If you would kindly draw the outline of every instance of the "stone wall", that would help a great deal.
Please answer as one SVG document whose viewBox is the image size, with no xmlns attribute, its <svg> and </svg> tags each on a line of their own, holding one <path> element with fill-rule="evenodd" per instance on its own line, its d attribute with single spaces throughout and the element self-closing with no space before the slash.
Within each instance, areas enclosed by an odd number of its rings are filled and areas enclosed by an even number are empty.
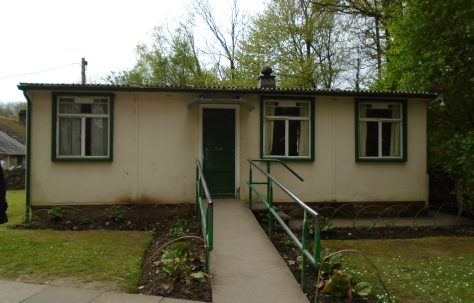
<svg viewBox="0 0 474 303">
<path fill-rule="evenodd" d="M 6 183 L 7 190 L 24 189 L 25 187 L 25 167 L 15 167 L 5 170 L 4 171 L 4 175 Z"/>
</svg>

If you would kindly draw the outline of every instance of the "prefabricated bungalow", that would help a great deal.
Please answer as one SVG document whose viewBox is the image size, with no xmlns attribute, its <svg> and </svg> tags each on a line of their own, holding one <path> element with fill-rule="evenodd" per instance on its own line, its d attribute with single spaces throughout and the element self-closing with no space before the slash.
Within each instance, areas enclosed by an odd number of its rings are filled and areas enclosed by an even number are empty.
<svg viewBox="0 0 474 303">
<path fill-rule="evenodd" d="M 436 95 L 428 93 L 359 91 L 307 89 L 275 89 L 274 77 L 266 73 L 260 76 L 258 87 L 252 88 L 237 88 L 141 86 L 20 83 L 18 87 L 23 91 L 28 101 L 27 129 L 28 171 L 27 176 L 28 200 L 33 208 L 57 206 L 104 206 L 116 204 L 161 204 L 192 203 L 195 198 L 196 159 L 200 159 L 212 195 L 248 199 L 248 159 L 281 159 L 305 179 L 302 183 L 285 170 L 275 167 L 271 173 L 306 202 L 330 203 L 335 202 L 426 203 L 428 192 L 426 141 L 427 105 Z M 274 201 L 287 201 L 286 195 L 275 191 Z"/>
</svg>

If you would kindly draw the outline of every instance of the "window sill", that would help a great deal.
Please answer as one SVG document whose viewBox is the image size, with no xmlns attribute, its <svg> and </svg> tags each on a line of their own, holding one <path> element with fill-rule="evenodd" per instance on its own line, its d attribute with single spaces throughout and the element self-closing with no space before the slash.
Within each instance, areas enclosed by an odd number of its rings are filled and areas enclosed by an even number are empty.
<svg viewBox="0 0 474 303">
<path fill-rule="evenodd" d="M 113 161 L 112 157 L 69 157 L 65 158 L 61 157 L 56 157 L 51 160 L 54 162 L 111 162 Z"/>
<path fill-rule="evenodd" d="M 268 156 L 263 156 L 262 159 L 277 160 L 283 161 L 302 162 L 314 162 L 314 159 L 310 157 L 301 158 L 297 157 L 286 157 Z"/>
<path fill-rule="evenodd" d="M 407 162 L 407 159 L 405 158 L 358 158 L 357 157 L 356 162 L 389 162 L 402 163 Z"/>
</svg>

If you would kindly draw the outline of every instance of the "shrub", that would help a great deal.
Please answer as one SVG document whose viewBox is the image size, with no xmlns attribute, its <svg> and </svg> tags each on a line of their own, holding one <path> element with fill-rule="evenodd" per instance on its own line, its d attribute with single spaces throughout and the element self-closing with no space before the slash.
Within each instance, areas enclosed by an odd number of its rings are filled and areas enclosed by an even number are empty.
<svg viewBox="0 0 474 303">
<path fill-rule="evenodd" d="M 55 221 L 62 221 L 64 218 L 64 209 L 61 207 L 54 207 L 48 210 L 48 216 L 50 220 Z"/>
</svg>

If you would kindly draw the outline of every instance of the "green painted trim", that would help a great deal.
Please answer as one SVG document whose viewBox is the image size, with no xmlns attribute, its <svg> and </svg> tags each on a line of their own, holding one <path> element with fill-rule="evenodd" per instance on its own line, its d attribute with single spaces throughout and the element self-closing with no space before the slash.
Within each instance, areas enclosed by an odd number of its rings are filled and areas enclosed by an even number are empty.
<svg viewBox="0 0 474 303">
<path fill-rule="evenodd" d="M 260 114 L 260 135 L 259 139 L 260 151 L 260 159 L 263 159 L 263 150 L 264 148 L 263 137 L 264 119 L 263 120 L 264 113 L 263 115 L 264 109 L 264 97 L 262 96 L 260 96 L 260 108 L 259 106 Z"/>
<path fill-rule="evenodd" d="M 305 96 L 340 96 L 370 98 L 370 97 L 383 98 L 387 97 L 396 98 L 420 98 L 433 99 L 439 96 L 435 93 L 423 92 L 387 92 L 365 91 L 335 90 L 322 90 L 298 88 L 293 88 L 287 89 L 283 88 L 277 89 L 268 89 L 251 87 L 247 88 L 227 88 L 223 87 L 219 88 L 211 87 L 182 87 L 160 86 L 128 86 L 124 85 L 92 84 L 85 85 L 79 84 L 52 84 L 30 83 L 20 83 L 17 88 L 24 91 L 33 90 L 72 91 L 81 92 L 165 92 L 169 93 L 173 92 L 192 93 L 227 93 L 240 94 L 279 95 L 292 96 L 296 95 Z"/>
<path fill-rule="evenodd" d="M 113 156 L 114 112 L 114 99 L 115 95 L 111 93 L 100 93 L 68 92 L 52 92 L 52 122 L 51 145 L 51 161 L 56 162 L 113 162 Z M 56 136 L 57 126 L 57 98 L 60 96 L 87 96 L 108 97 L 110 104 L 109 111 L 110 109 L 109 122 L 109 156 L 105 157 L 60 157 L 56 155 L 57 140 Z"/>
<path fill-rule="evenodd" d="M 57 162 L 112 162 L 112 158 L 111 160 L 110 157 L 99 158 L 95 157 L 72 157 L 68 158 L 57 158 L 52 161 Z"/>
<path fill-rule="evenodd" d="M 109 96 L 110 98 L 110 108 L 109 106 L 110 113 L 109 120 L 110 118 L 109 129 L 109 156 L 107 161 L 113 162 L 114 150 L 114 111 L 115 95 L 113 94 Z"/>
<path fill-rule="evenodd" d="M 285 161 L 304 162 L 313 162 L 315 158 L 315 123 L 316 119 L 315 112 L 315 104 L 316 106 L 315 98 L 308 97 L 288 96 L 260 96 L 260 159 L 272 159 Z M 264 149 L 263 142 L 264 115 L 264 101 L 268 99 L 293 100 L 298 100 L 309 101 L 311 107 L 310 111 L 311 117 L 310 124 L 311 140 L 310 149 L 310 157 L 300 158 L 288 156 L 264 156 L 263 149 Z"/>
<path fill-rule="evenodd" d="M 316 108 L 316 103 L 315 98 L 312 98 L 312 100 L 310 100 L 311 106 L 310 112 L 311 114 L 311 121 L 310 125 L 311 137 L 311 148 L 310 157 L 311 157 L 310 161 L 314 161 L 315 159 L 315 148 L 316 134 L 315 130 L 316 118 L 316 114 L 315 116 L 316 111 L 315 106 Z M 301 161 L 304 159 L 298 160 Z"/>
<path fill-rule="evenodd" d="M 24 95 L 27 101 L 27 113 L 26 136 L 26 155 L 25 168 L 26 166 L 25 175 L 25 214 L 23 220 L 24 225 L 29 223 L 31 206 L 31 136 L 32 108 L 31 100 L 28 95 L 27 92 L 23 92 Z"/>
<path fill-rule="evenodd" d="M 263 157 L 260 159 L 278 160 L 283 161 L 300 162 L 313 162 L 314 160 L 314 159 L 309 157 L 307 158 L 303 158 L 285 157 L 270 157 L 266 156 L 268 157 Z"/>
<path fill-rule="evenodd" d="M 395 99 L 360 99 L 356 98 L 354 103 L 355 105 L 354 109 L 355 111 L 355 158 L 356 162 L 384 162 L 403 163 L 408 161 L 407 153 L 407 138 L 408 134 L 407 125 L 408 116 L 407 115 L 407 100 Z M 402 152 L 403 153 L 402 157 L 398 158 L 383 157 L 383 158 L 378 157 L 370 158 L 361 158 L 359 155 L 359 104 L 362 102 L 389 102 L 398 103 L 402 104 L 402 113 L 403 117 L 402 122 L 402 130 L 403 136 L 402 141 L 403 145 Z"/>
<path fill-rule="evenodd" d="M 407 146 L 408 138 L 408 105 L 406 100 L 402 100 L 403 110 L 403 116 L 404 118 L 402 122 L 403 124 L 402 129 L 403 127 L 402 133 L 403 131 L 403 160 L 404 162 L 408 161 L 408 150 Z"/>
<path fill-rule="evenodd" d="M 56 161 L 56 144 L 57 136 L 56 138 L 57 124 L 57 98 L 58 94 L 53 92 L 52 95 L 51 109 L 52 113 L 52 122 L 51 143 L 51 161 Z"/>
</svg>

